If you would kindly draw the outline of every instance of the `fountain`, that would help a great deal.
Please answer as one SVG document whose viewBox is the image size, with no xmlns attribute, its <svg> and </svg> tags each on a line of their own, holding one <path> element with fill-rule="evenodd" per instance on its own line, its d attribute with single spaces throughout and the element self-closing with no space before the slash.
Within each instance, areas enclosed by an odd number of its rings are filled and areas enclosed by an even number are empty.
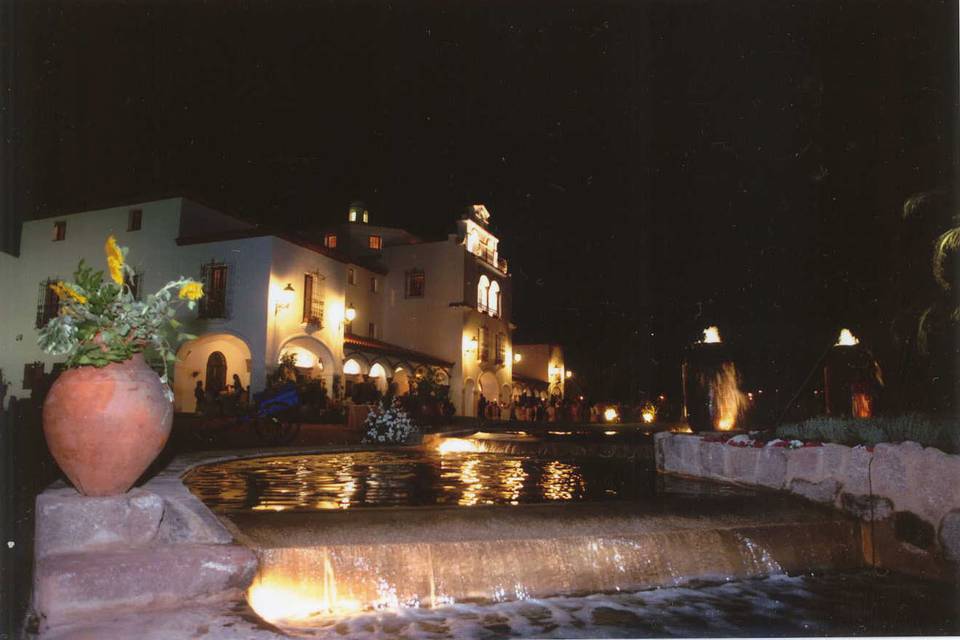
<svg viewBox="0 0 960 640">
<path fill-rule="evenodd" d="M 655 477 L 649 459 L 602 457 L 581 442 L 578 456 L 559 455 L 525 433 L 498 442 L 493 433 L 478 437 L 440 438 L 419 449 L 348 452 L 235 461 L 196 468 L 184 481 L 228 524 L 240 541 L 257 552 L 261 568 L 247 595 L 249 604 L 262 618 L 292 633 L 307 632 L 374 611 L 445 610 L 452 606 L 486 605 L 597 593 L 626 593 L 648 588 L 682 585 L 692 580 L 729 581 L 788 573 L 857 568 L 863 565 L 858 523 L 839 514 L 780 495 L 690 481 Z"/>
<path fill-rule="evenodd" d="M 712 326 L 704 330 L 704 339 L 689 347 L 682 369 L 684 404 L 684 413 L 693 431 L 729 431 L 734 429 L 747 405 L 747 397 L 740 391 L 737 370 L 732 358 L 720 337 L 718 327 Z"/>
</svg>

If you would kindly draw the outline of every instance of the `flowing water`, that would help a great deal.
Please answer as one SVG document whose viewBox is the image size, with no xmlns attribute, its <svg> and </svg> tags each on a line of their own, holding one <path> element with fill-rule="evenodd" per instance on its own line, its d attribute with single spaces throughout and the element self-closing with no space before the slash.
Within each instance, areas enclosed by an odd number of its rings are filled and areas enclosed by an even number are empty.
<svg viewBox="0 0 960 640">
<path fill-rule="evenodd" d="M 513 637 L 558 638 L 732 637 L 810 636 L 959 635 L 958 593 L 954 588 L 901 576 L 859 571 L 814 575 L 791 576 L 775 575 L 765 578 L 717 583 L 701 583 L 626 593 L 593 594 L 491 603 L 459 603 L 434 609 L 416 608 L 371 612 L 321 620 L 309 628 L 286 628 L 291 635 L 319 638 L 370 640 L 464 638 L 489 639 Z"/>
<path fill-rule="evenodd" d="M 586 637 L 942 634 L 958 632 L 956 590 L 920 581 L 864 571 L 859 524 L 835 512 L 778 494 L 701 482 L 656 478 L 649 459 L 630 444 L 610 455 L 604 449 L 525 441 L 522 436 L 502 442 L 484 440 L 449 441 L 446 454 L 432 448 L 285 456 L 227 462 L 194 469 L 185 480 L 190 489 L 236 528 L 244 543 L 257 550 L 261 568 L 246 597 L 254 612 L 291 634 L 323 638 L 414 638 Z"/>
</svg>

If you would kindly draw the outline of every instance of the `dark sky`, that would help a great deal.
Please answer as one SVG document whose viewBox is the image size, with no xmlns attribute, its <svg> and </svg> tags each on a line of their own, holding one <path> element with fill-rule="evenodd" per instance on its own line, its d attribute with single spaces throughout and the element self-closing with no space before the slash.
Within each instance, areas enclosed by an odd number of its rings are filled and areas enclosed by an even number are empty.
<svg viewBox="0 0 960 640">
<path fill-rule="evenodd" d="M 15 95 L 17 209 L 25 217 L 91 208 L 158 194 L 183 193 L 256 221 L 303 228 L 342 218 L 350 199 L 364 199 L 376 221 L 442 234 L 465 203 L 486 202 L 513 270 L 518 338 L 559 340 L 568 347 L 568 364 L 598 396 L 676 389 L 681 348 L 711 322 L 738 348 L 749 383 L 795 384 L 840 325 L 881 336 L 884 293 L 906 259 L 897 252 L 902 201 L 916 191 L 955 187 L 957 131 L 957 2 L 885 1 L 454 2 L 51 2 L 32 0 L 15 6 Z"/>
</svg>

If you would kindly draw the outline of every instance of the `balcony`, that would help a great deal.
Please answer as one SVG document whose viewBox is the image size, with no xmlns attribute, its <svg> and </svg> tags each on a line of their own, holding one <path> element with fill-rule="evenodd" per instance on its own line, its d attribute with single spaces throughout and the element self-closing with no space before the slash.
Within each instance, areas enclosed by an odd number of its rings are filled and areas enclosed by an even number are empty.
<svg viewBox="0 0 960 640">
<path fill-rule="evenodd" d="M 472 252 L 484 262 L 504 274 L 507 274 L 508 270 L 508 263 L 506 259 L 498 257 L 495 252 L 481 245 L 480 245 Z"/>
</svg>

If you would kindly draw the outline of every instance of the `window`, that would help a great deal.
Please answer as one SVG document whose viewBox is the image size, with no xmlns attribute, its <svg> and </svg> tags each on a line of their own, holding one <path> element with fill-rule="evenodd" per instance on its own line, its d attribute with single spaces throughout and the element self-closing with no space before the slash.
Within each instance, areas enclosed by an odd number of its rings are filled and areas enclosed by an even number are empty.
<svg viewBox="0 0 960 640">
<path fill-rule="evenodd" d="M 372 338 L 376 338 L 376 324 L 373 322 L 369 322 L 368 325 L 368 336 Z"/>
<path fill-rule="evenodd" d="M 136 231 L 141 229 L 142 225 L 142 209 L 137 208 L 135 209 L 130 209 L 128 213 L 128 222 L 127 231 Z"/>
<path fill-rule="evenodd" d="M 378 250 L 382 249 L 382 237 L 377 235 L 372 235 L 368 237 L 368 244 L 369 248 L 374 250 Z"/>
<path fill-rule="evenodd" d="M 494 317 L 500 317 L 500 287 L 497 281 L 492 281 L 489 286 L 487 307 L 490 315 Z"/>
<path fill-rule="evenodd" d="M 199 317 L 204 318 L 226 318 L 226 313 L 228 268 L 226 264 L 212 262 L 201 266 L 201 280 L 204 285 L 204 294 L 199 303 Z"/>
<path fill-rule="evenodd" d="M 479 311 L 486 312 L 488 307 L 488 295 L 490 284 L 488 279 L 485 275 L 481 275 L 478 285 L 477 292 L 477 307 Z"/>
<path fill-rule="evenodd" d="M 324 235 L 324 246 L 330 249 L 335 249 L 337 246 L 337 235 L 332 233 Z"/>
<path fill-rule="evenodd" d="M 53 279 L 49 279 L 41 282 L 38 301 L 36 320 L 36 327 L 41 328 L 45 326 L 49 320 L 57 316 L 59 312 L 60 303 L 59 298 L 51 287 L 54 284 L 59 280 Z"/>
<path fill-rule="evenodd" d="M 305 274 L 304 279 L 303 319 L 302 322 L 322 328 L 323 306 L 323 301 L 320 296 L 317 278 L 314 274 Z"/>
<path fill-rule="evenodd" d="M 405 275 L 405 297 L 409 298 L 416 297 L 424 297 L 425 275 L 422 270 L 416 269 L 415 270 L 407 271 Z"/>
<path fill-rule="evenodd" d="M 379 293 L 379 282 L 378 278 L 374 276 L 370 278 L 370 291 L 374 293 Z"/>
<path fill-rule="evenodd" d="M 348 219 L 351 222 L 356 222 L 357 220 L 357 213 L 356 209 L 351 208 L 349 212 Z"/>
<path fill-rule="evenodd" d="M 132 275 L 126 272 L 124 274 L 124 283 L 129 289 L 131 294 L 135 300 L 140 300 L 142 276 L 142 273 L 136 272 Z"/>
<path fill-rule="evenodd" d="M 481 362 L 488 362 L 490 358 L 489 332 L 487 326 L 483 326 L 479 328 L 478 341 L 478 360 Z"/>
<path fill-rule="evenodd" d="M 362 219 L 363 223 L 368 223 L 369 221 L 369 216 L 368 211 L 365 210 L 362 215 Z"/>
<path fill-rule="evenodd" d="M 348 284 L 352 285 L 356 285 L 356 274 L 355 269 L 351 268 L 347 268 L 347 280 Z"/>
<path fill-rule="evenodd" d="M 66 228 L 66 221 L 58 221 L 54 223 L 53 232 L 53 241 L 61 241 L 65 240 Z"/>
<path fill-rule="evenodd" d="M 496 354 L 495 359 L 496 364 L 504 364 L 506 360 L 506 336 L 499 332 L 496 336 L 496 343 L 495 350 Z"/>
<path fill-rule="evenodd" d="M 45 364 L 41 361 L 37 361 L 32 363 L 25 363 L 23 373 L 22 388 L 26 390 L 42 389 L 42 382 L 44 375 Z"/>
</svg>

